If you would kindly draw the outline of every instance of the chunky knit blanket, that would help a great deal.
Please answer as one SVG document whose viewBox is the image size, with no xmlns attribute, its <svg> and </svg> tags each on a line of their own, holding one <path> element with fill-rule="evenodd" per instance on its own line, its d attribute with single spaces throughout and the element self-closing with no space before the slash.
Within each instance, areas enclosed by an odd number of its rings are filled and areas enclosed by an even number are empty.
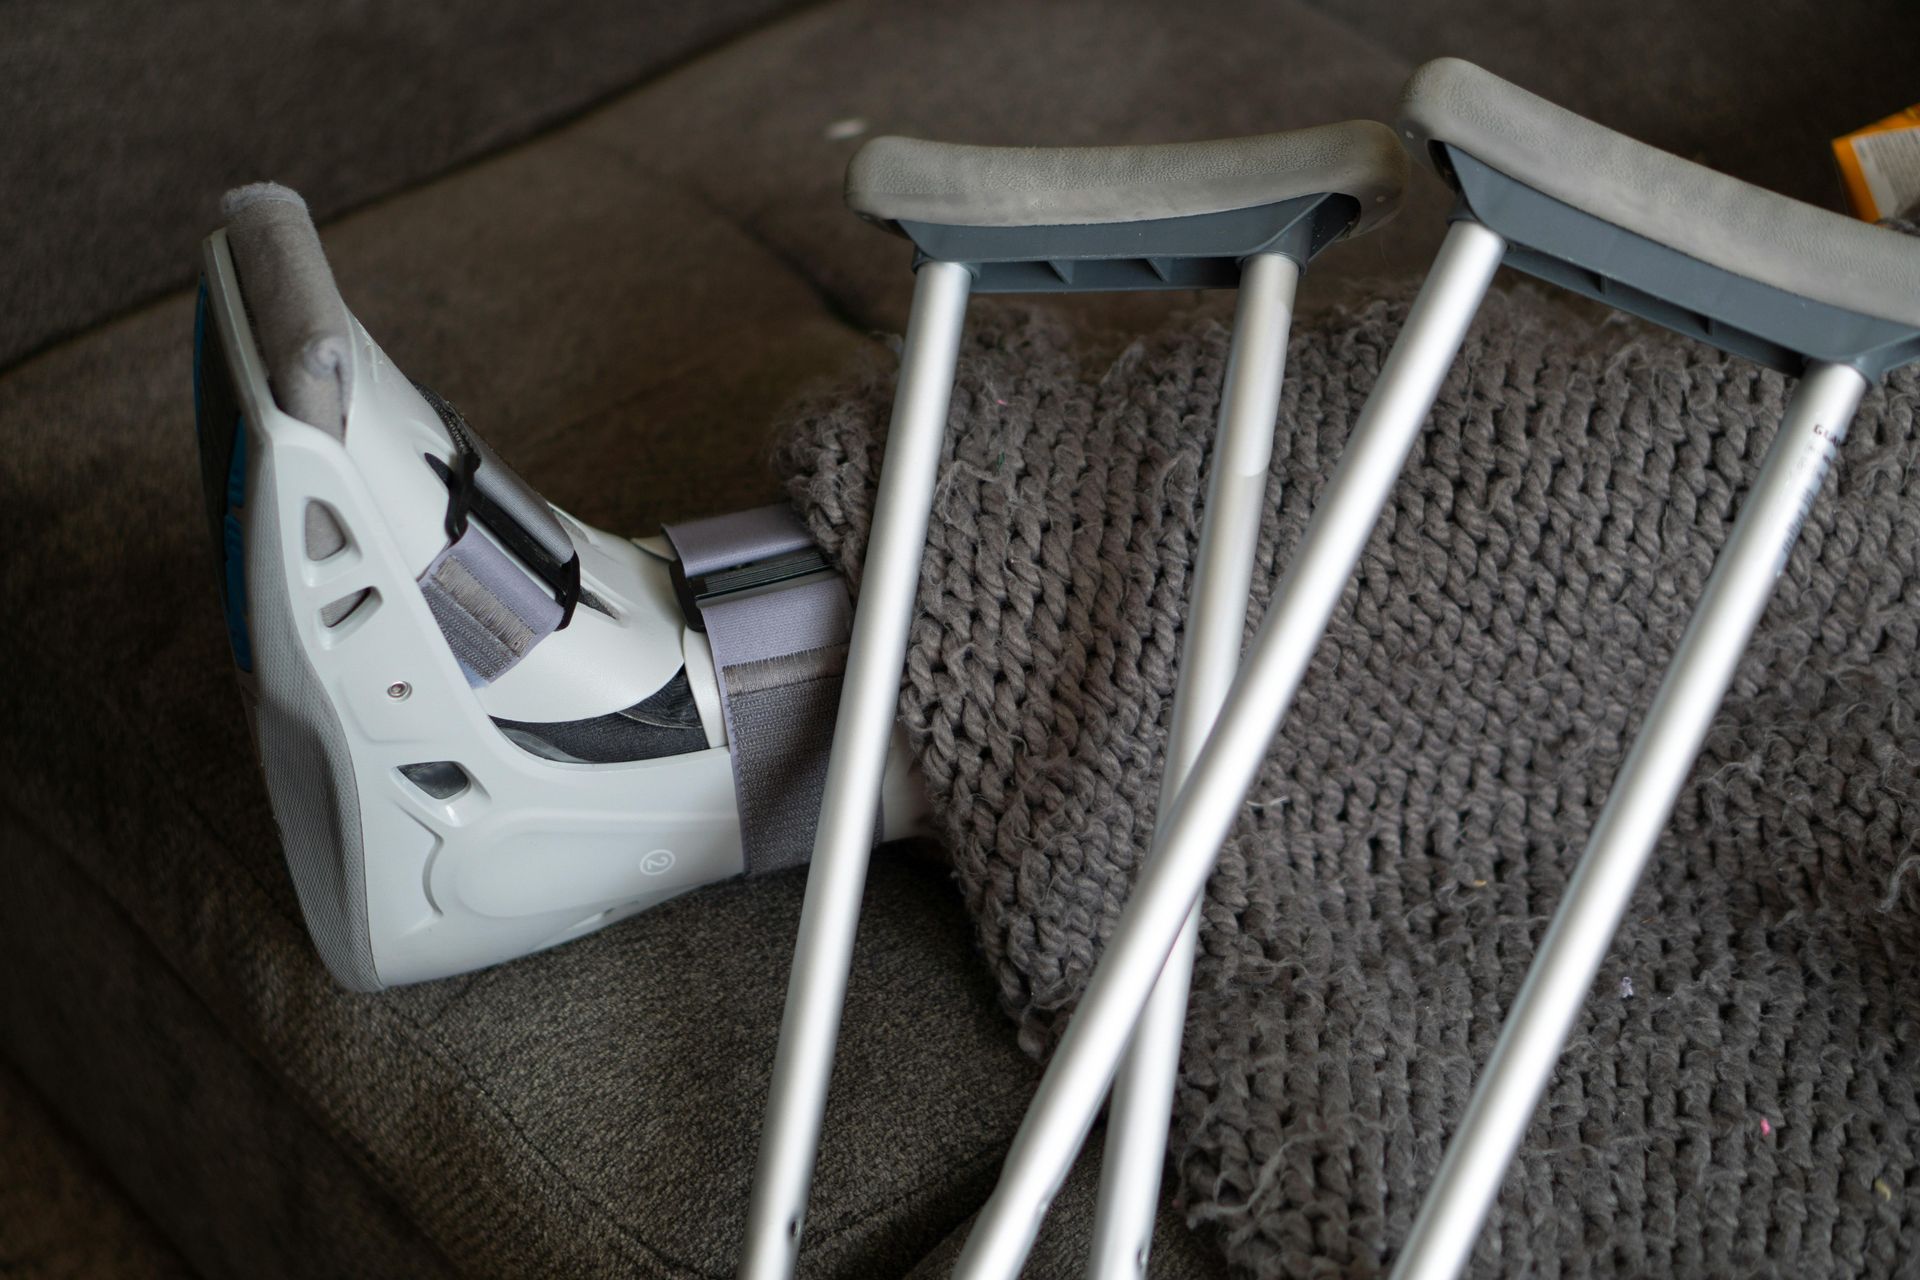
<svg viewBox="0 0 1920 1280">
<path fill-rule="evenodd" d="M 1402 1239 L 1785 404 L 1786 380 L 1703 348 L 1519 292 L 1488 299 L 1210 882 L 1172 1137 L 1173 1194 L 1241 1269 L 1271 1276 L 1379 1274 Z M 1920 1266 L 1920 459 L 1920 381 L 1909 372 L 1868 396 L 1620 932 L 1474 1257 L 1485 1275 L 1892 1275 Z M 1119 914 L 1151 834 L 1228 332 L 1202 315 L 1095 359 L 1057 316 L 981 305 L 970 315 L 901 710 L 983 951 L 1027 1048 L 1043 1057 L 1057 1039 Z M 1295 332 L 1256 576 L 1256 618 L 1293 550 L 1406 309 L 1384 301 Z M 889 368 L 800 407 L 778 453 L 794 501 L 856 583 L 893 386 Z"/>
</svg>

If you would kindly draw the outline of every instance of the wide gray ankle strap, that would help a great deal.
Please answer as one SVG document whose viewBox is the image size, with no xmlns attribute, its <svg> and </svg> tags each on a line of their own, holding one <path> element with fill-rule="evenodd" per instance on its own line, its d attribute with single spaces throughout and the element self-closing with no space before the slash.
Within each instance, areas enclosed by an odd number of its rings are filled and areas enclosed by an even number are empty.
<svg viewBox="0 0 1920 1280">
<path fill-rule="evenodd" d="M 1641 143 L 1548 102 L 1465 61 L 1445 57 L 1420 67 L 1406 87 L 1401 105 L 1401 128 L 1410 147 L 1446 173 L 1448 149 L 1463 153 L 1520 184 L 1616 227 L 1727 272 L 1835 308 L 1911 327 L 1920 327 L 1920 241 L 1782 196 Z"/>
<path fill-rule="evenodd" d="M 731 753 L 746 873 L 752 875 L 803 864 L 812 855 L 853 615 L 845 581 L 832 570 L 793 511 L 783 504 L 666 526 L 664 531 L 680 558 L 675 577 L 689 625 L 707 634 Z"/>
<path fill-rule="evenodd" d="M 856 153 L 847 173 L 846 198 L 854 212 L 881 222 L 909 221 L 973 227 L 1080 226 L 1191 217 L 1274 204 L 1302 196 L 1328 194 L 1349 196 L 1360 206 L 1356 230 L 1366 230 L 1392 212 L 1405 185 L 1406 165 L 1389 131 L 1374 122 L 1354 121 L 1294 131 L 1232 139 L 1151 145 L 1046 148 L 973 146 L 894 136 L 873 138 Z"/>
</svg>

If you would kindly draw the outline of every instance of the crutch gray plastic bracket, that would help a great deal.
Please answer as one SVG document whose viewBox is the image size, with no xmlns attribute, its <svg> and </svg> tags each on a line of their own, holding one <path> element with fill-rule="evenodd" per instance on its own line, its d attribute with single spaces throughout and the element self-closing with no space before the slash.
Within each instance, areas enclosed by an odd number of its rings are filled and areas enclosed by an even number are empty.
<svg viewBox="0 0 1920 1280">
<path fill-rule="evenodd" d="M 964 264 L 974 277 L 974 293 L 1035 293 L 1230 288 L 1239 284 L 1241 262 L 1255 254 L 1275 251 L 1303 266 L 1356 225 L 1361 211 L 1358 201 L 1343 194 L 1317 193 L 1252 208 L 1120 223 L 1037 226 L 964 226 L 901 220 L 895 224 L 916 245 L 915 269 L 928 260 Z"/>
<path fill-rule="evenodd" d="M 1552 198 L 1482 162 L 1451 144 L 1434 142 L 1434 165 L 1461 197 L 1453 217 L 1472 217 L 1508 240 L 1507 265 L 1721 349 L 1795 376 L 1812 360 L 1849 365 L 1872 381 L 1920 356 L 1920 329 L 1810 299 L 1707 263 Z"/>
</svg>

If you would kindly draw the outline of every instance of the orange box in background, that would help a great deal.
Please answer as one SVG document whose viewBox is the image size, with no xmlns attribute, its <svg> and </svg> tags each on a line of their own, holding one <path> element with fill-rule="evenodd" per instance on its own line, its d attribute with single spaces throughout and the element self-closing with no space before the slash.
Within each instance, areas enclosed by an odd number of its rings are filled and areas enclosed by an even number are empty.
<svg viewBox="0 0 1920 1280">
<path fill-rule="evenodd" d="M 1920 103 L 1908 109 L 1834 140 L 1832 145 L 1852 213 L 1867 222 L 1912 213 L 1920 206 Z"/>
</svg>

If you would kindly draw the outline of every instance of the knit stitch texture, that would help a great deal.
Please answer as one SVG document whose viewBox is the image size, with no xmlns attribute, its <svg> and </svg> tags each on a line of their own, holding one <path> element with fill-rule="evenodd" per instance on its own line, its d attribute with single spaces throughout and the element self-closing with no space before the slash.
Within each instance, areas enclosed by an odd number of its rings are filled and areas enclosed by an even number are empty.
<svg viewBox="0 0 1920 1280">
<path fill-rule="evenodd" d="M 1348 589 L 1209 885 L 1171 1144 L 1180 1202 L 1238 1266 L 1263 1277 L 1380 1274 L 1411 1219 L 1786 403 L 1787 380 L 1696 345 L 1520 292 L 1490 296 Z M 1913 472 L 1920 382 L 1910 370 L 1867 397 L 1595 985 L 1474 1256 L 1475 1275 L 1913 1275 L 1920 1232 L 1920 503 Z M 1201 314 L 1099 359 L 1051 312 L 978 305 L 970 313 L 900 708 L 983 952 L 1027 1049 L 1043 1057 L 1056 1041 L 1120 912 L 1151 834 L 1228 332 Z M 1406 312 L 1403 300 L 1331 316 L 1292 337 L 1252 617 L 1263 611 Z M 811 530 L 857 581 L 893 386 L 888 368 L 798 408 L 777 457 Z"/>
</svg>

